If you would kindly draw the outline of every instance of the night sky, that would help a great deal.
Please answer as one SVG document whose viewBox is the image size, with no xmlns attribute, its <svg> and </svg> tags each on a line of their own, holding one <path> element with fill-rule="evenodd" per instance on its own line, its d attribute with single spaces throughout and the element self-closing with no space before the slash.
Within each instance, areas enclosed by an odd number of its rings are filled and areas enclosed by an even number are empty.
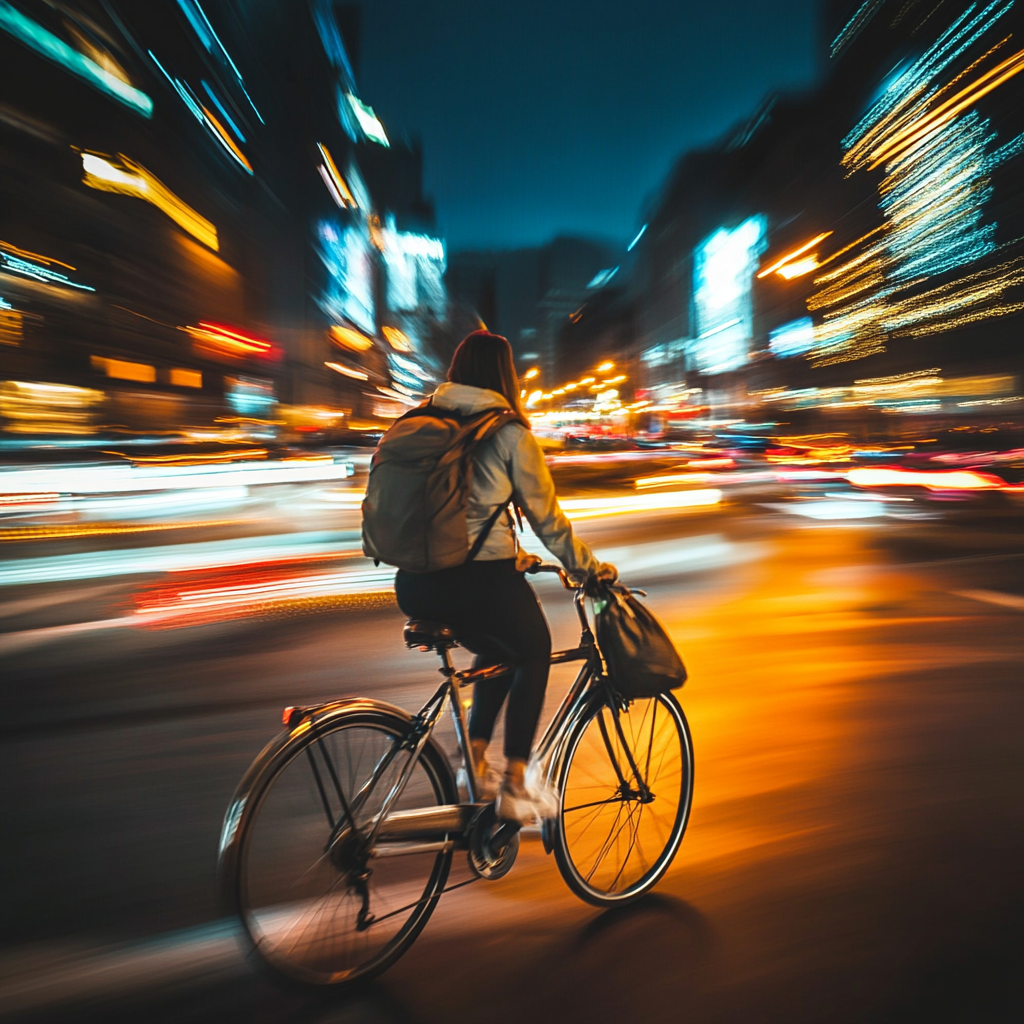
<svg viewBox="0 0 1024 1024">
<path fill-rule="evenodd" d="M 769 89 L 808 86 L 817 74 L 815 0 L 390 0 L 367 0 L 364 6 L 360 90 L 393 134 L 420 135 L 425 146 L 427 189 L 436 199 L 439 227 L 451 249 L 539 244 L 559 233 L 585 234 L 627 243 L 641 223 L 644 201 L 657 190 L 679 153 L 715 139 L 737 121 L 749 115 Z"/>
</svg>

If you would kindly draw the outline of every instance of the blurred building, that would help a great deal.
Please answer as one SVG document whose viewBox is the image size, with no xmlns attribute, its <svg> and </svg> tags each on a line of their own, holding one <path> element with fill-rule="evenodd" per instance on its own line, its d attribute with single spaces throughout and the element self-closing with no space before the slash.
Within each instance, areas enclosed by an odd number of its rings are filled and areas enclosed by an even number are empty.
<svg viewBox="0 0 1024 1024">
<path fill-rule="evenodd" d="M 358 91 L 358 8 L 325 0 L 299 5 L 272 0 L 202 6 L 197 0 L 158 0 L 146 5 L 83 0 L 68 4 L 4 3 L 0 12 L 0 325 L 0 379 L 50 390 L 90 409 L 74 422 L 128 429 L 170 430 L 222 420 L 271 421 L 281 405 L 306 409 L 313 421 L 396 413 L 428 386 L 438 368 L 430 347 L 447 315 L 444 244 L 433 228 L 433 207 L 422 191 L 422 153 L 418 144 L 393 138 Z M 28 392 L 5 385 L 6 429 L 40 430 Z"/>
<path fill-rule="evenodd" d="M 451 254 L 447 282 L 452 298 L 472 310 L 487 326 L 508 338 L 513 345 L 520 368 L 539 367 L 548 378 L 555 379 L 559 357 L 559 344 L 562 328 L 586 301 L 596 278 L 613 270 L 613 251 L 610 246 L 594 240 L 559 236 L 543 247 L 504 251 L 464 251 Z"/>
<path fill-rule="evenodd" d="M 919 399 L 914 379 L 938 380 L 964 411 L 1009 399 L 1024 367 L 1017 337 L 1024 302 L 1022 197 L 1018 162 L 1024 147 L 1022 103 L 1024 52 L 1015 48 L 1023 17 L 1013 4 L 975 5 L 859 0 L 825 4 L 822 13 L 823 81 L 807 94 L 770 97 L 749 120 L 710 149 L 683 155 L 648 214 L 626 293 L 635 312 L 631 350 L 638 367 L 638 386 L 655 403 L 703 403 L 740 409 L 755 396 L 831 394 L 865 381 L 896 381 L 895 391 L 907 390 L 905 409 L 952 407 L 955 403 Z"/>
</svg>

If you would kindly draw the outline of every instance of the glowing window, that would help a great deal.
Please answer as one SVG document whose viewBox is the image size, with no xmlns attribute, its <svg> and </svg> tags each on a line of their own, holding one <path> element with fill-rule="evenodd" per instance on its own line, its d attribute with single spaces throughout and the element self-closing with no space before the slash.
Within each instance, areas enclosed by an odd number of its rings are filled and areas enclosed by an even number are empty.
<svg viewBox="0 0 1024 1024">
<path fill-rule="evenodd" d="M 93 355 L 90 360 L 93 368 L 102 371 L 110 378 L 149 383 L 154 383 L 156 379 L 156 371 L 154 366 L 130 361 L 114 359 Z"/>
<path fill-rule="evenodd" d="M 198 388 L 202 388 L 202 376 L 201 372 L 182 368 L 172 368 L 169 373 L 169 383 L 175 386 Z"/>
</svg>

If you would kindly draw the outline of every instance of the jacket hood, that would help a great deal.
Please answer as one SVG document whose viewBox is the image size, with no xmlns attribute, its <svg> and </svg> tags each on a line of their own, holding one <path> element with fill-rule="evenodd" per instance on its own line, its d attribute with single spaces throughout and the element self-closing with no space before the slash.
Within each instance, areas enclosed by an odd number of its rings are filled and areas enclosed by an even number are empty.
<svg viewBox="0 0 1024 1024">
<path fill-rule="evenodd" d="M 469 415 L 495 408 L 510 408 L 510 404 L 504 396 L 492 390 L 457 383 L 445 382 L 440 385 L 432 396 L 432 403 L 441 408 L 454 410 L 462 415 Z"/>
</svg>

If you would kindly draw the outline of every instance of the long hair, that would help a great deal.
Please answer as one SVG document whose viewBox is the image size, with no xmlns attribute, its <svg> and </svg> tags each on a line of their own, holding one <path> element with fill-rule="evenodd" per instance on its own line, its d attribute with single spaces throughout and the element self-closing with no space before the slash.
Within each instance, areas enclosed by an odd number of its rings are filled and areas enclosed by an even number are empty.
<svg viewBox="0 0 1024 1024">
<path fill-rule="evenodd" d="M 448 382 L 489 389 L 503 395 L 515 411 L 523 413 L 520 401 L 520 388 L 514 365 L 512 349 L 506 338 L 480 329 L 466 336 L 456 349 L 448 373 Z"/>
</svg>

